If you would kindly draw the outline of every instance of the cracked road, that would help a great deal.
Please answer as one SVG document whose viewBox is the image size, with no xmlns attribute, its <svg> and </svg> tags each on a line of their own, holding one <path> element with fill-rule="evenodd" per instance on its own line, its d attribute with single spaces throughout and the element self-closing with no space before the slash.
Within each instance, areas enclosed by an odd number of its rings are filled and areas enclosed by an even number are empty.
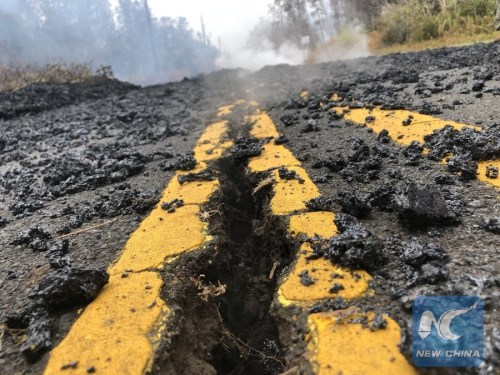
<svg viewBox="0 0 500 375">
<path fill-rule="evenodd" d="M 145 89 L 113 81 L 98 87 L 72 87 L 71 98 L 64 87 L 44 85 L 15 94 L 3 93 L 0 105 L 0 185 L 2 189 L 0 276 L 0 366 L 6 374 L 191 374 L 195 373 L 218 374 L 410 374 L 430 371 L 412 365 L 411 340 L 411 309 L 413 300 L 420 295 L 476 295 L 484 300 L 484 363 L 478 368 L 454 368 L 455 373 L 493 374 L 499 367 L 498 292 L 500 125 L 500 43 L 376 57 L 317 65 L 267 67 L 258 72 L 226 71 Z"/>
</svg>

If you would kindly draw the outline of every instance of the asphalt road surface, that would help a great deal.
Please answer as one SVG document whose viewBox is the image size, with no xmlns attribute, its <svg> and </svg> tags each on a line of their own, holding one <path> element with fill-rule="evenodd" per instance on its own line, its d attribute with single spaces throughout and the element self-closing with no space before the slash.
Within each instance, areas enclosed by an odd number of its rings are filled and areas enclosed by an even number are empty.
<svg viewBox="0 0 500 375">
<path fill-rule="evenodd" d="M 142 88 L 112 80 L 93 86 L 37 84 L 13 93 L 0 93 L 0 374 L 283 374 L 437 373 L 494 374 L 500 369 L 499 291 L 500 205 L 500 42 L 485 44 L 305 66 L 273 66 L 254 73 L 230 69 L 170 84 Z M 420 368 L 412 365 L 412 301 L 421 296 L 479 296 L 484 306 L 484 363 L 474 368 Z"/>
</svg>

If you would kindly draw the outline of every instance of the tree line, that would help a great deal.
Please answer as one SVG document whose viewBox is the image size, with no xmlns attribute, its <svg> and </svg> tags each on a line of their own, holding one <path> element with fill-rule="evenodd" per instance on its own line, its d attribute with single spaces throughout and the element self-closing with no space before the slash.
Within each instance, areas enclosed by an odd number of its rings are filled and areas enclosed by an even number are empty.
<svg viewBox="0 0 500 375">
<path fill-rule="evenodd" d="M 495 0 L 273 0 L 269 8 L 268 16 L 262 19 L 252 32 L 249 41 L 250 46 L 256 48 L 264 41 L 270 42 L 275 49 L 286 43 L 305 48 L 313 49 L 326 42 L 347 27 L 360 26 L 367 31 L 378 31 L 382 34 L 383 42 L 387 44 L 402 43 L 436 38 L 448 33 L 475 33 L 493 30 L 493 22 L 495 11 Z"/>
<path fill-rule="evenodd" d="M 119 0 L 117 7 L 112 7 L 108 1 L 102 0 L 2 0 L 0 7 L 0 64 L 12 66 L 18 64 L 33 64 L 40 65 L 57 62 L 64 63 L 91 63 L 96 66 L 109 64 L 117 77 L 141 83 L 166 81 L 194 75 L 214 69 L 218 50 L 204 33 L 193 33 L 185 18 L 176 19 L 167 17 L 152 18 L 147 0 Z"/>
</svg>

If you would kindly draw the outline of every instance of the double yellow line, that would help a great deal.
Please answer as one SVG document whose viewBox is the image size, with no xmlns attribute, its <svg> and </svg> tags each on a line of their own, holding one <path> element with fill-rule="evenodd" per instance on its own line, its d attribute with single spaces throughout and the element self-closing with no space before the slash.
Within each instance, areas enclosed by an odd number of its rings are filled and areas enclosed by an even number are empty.
<svg viewBox="0 0 500 375">
<path fill-rule="evenodd" d="M 91 371 L 101 374 L 144 374 L 152 369 L 153 360 L 171 312 L 160 294 L 164 285 L 159 273 L 165 265 L 187 252 L 203 249 L 211 239 L 207 232 L 207 224 L 201 217 L 202 207 L 220 188 L 219 180 L 180 183 L 178 177 L 184 174 L 206 171 L 208 163 L 220 158 L 233 144 L 228 137 L 228 122 L 221 121 L 209 125 L 200 138 L 194 150 L 197 165 L 194 171 L 176 173 L 164 191 L 160 202 L 169 202 L 179 198 L 184 203 L 170 214 L 158 205 L 129 238 L 120 256 L 108 269 L 110 280 L 97 298 L 82 313 L 61 343 L 51 352 L 45 374 L 85 374 Z M 335 295 L 351 302 L 368 295 L 371 277 L 365 270 L 349 270 L 335 265 L 325 259 L 307 260 L 312 251 L 310 242 L 299 243 L 299 250 L 289 272 L 279 279 L 275 302 L 282 310 L 295 305 L 307 318 L 309 333 L 304 339 L 310 353 L 308 358 L 316 374 L 414 374 L 415 370 L 400 353 L 400 329 L 396 322 L 387 316 L 382 317 L 386 323 L 385 329 L 366 329 L 360 321 L 370 325 L 376 318 L 374 314 L 354 307 L 331 312 L 307 314 L 307 309 L 317 302 L 332 298 L 331 288 L 334 283 L 339 285 Z M 261 155 L 250 159 L 247 167 L 250 174 L 271 176 L 273 194 L 269 204 L 269 214 L 287 223 L 289 237 L 296 242 L 302 241 L 300 234 L 325 239 L 339 234 L 335 222 L 335 213 L 328 211 L 308 212 L 306 201 L 319 197 L 321 193 L 299 161 L 288 148 L 275 142 L 280 135 L 268 113 L 257 111 L 245 120 L 252 123 L 250 135 L 265 142 Z M 344 118 L 371 127 L 376 133 L 386 128 L 395 142 L 405 145 L 449 124 L 459 129 L 467 125 L 444 121 L 409 112 L 356 109 L 345 113 Z M 219 116 L 229 115 L 236 105 L 250 105 L 242 100 L 219 109 Z M 284 168 L 297 177 L 290 179 L 280 177 L 279 168 Z M 300 281 L 305 270 L 314 283 L 308 287 Z M 414 126 L 402 127 L 402 121 L 412 115 Z M 375 117 L 373 121 L 365 122 L 367 116 Z M 486 180 L 498 187 L 495 180 Z"/>
</svg>

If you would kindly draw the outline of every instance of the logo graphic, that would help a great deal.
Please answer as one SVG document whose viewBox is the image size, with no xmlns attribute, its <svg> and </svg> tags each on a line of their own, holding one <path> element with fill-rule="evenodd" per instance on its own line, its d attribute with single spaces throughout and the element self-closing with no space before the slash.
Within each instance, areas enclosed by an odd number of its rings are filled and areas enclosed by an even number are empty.
<svg viewBox="0 0 500 375">
<path fill-rule="evenodd" d="M 482 300 L 475 296 L 460 296 L 432 297 L 422 296 L 416 298 L 413 304 L 412 324 L 413 338 L 413 361 L 415 365 L 422 367 L 477 367 L 483 362 L 483 325 L 484 313 Z"/>
<path fill-rule="evenodd" d="M 443 313 L 437 322 L 432 311 L 427 310 L 423 313 L 421 317 L 420 322 L 418 333 L 423 340 L 431 334 L 432 323 L 437 328 L 437 332 L 442 339 L 449 340 L 456 340 L 460 339 L 463 335 L 456 335 L 451 332 L 450 326 L 454 318 L 477 308 L 479 302 L 478 300 L 475 304 L 470 307 L 465 309 L 455 310 L 449 310 Z"/>
</svg>

